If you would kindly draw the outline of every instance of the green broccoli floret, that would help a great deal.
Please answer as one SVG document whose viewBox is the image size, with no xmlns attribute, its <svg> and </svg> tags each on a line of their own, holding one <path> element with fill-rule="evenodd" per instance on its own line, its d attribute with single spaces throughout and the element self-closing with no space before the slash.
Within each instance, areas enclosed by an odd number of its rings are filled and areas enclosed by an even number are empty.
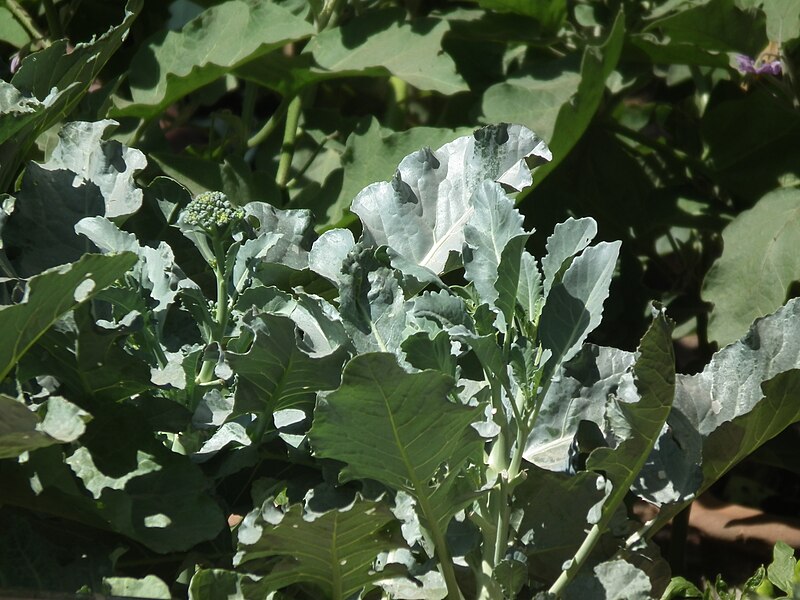
<svg viewBox="0 0 800 600">
<path fill-rule="evenodd" d="M 224 193 L 217 191 L 208 191 L 200 194 L 187 205 L 184 214 L 184 219 L 186 223 L 200 228 L 211 234 L 223 232 L 229 226 L 243 219 L 245 214 L 243 209 L 233 206 Z"/>
</svg>

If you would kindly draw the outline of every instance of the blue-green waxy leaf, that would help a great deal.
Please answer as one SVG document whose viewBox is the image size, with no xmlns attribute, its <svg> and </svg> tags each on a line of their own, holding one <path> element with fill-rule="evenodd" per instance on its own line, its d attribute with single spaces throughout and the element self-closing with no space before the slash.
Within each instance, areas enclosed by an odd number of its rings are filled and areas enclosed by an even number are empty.
<svg viewBox="0 0 800 600">
<path fill-rule="evenodd" d="M 36 99 L 39 103 L 31 102 L 35 115 L 24 109 L 27 117 L 20 128 L 15 122 L 19 119 L 18 105 L 12 100 L 10 113 L 0 113 L 0 140 L 13 131 L 13 135 L 0 146 L 0 189 L 7 190 L 18 173 L 18 167 L 25 158 L 29 149 L 40 134 L 60 121 L 73 110 L 95 82 L 101 70 L 127 37 L 130 28 L 143 7 L 145 0 L 130 0 L 126 3 L 120 24 L 111 28 L 105 33 L 85 43 L 79 43 L 72 47 L 64 40 L 55 41 L 47 47 L 26 57 L 10 82 L 21 95 Z"/>
<path fill-rule="evenodd" d="M 332 229 L 324 233 L 313 243 L 308 260 L 310 269 L 326 278 L 334 284 L 338 284 L 341 279 L 343 263 L 355 245 L 355 240 L 351 231 L 347 229 Z"/>
<path fill-rule="evenodd" d="M 0 306 L 0 329 L 4 332 L 5 342 L 0 349 L 0 380 L 4 379 L 19 360 L 52 324 L 66 313 L 86 301 L 118 279 L 136 263 L 136 256 L 131 253 L 124 253 L 114 256 L 86 255 L 78 262 L 49 270 L 29 279 L 26 297 L 21 304 Z"/>
<path fill-rule="evenodd" d="M 585 574 L 580 575 L 565 591 L 564 596 L 565 600 L 582 600 L 589 598 L 600 600 L 649 600 L 653 598 L 652 583 L 645 572 L 623 559 L 616 559 L 601 563 L 595 566 L 591 575 Z"/>
<path fill-rule="evenodd" d="M 419 18 L 409 22 L 404 19 L 403 12 L 398 10 L 366 11 L 340 27 L 330 29 L 316 36 L 310 44 L 310 50 L 316 61 L 323 69 L 345 75 L 383 75 L 389 73 L 420 89 L 436 91 L 447 95 L 469 90 L 467 84 L 456 71 L 452 59 L 442 48 L 442 38 L 449 28 L 446 21 L 430 17 Z"/>
<path fill-rule="evenodd" d="M 553 284 L 560 278 L 557 277 L 565 262 L 584 250 L 594 238 L 597 232 L 597 224 L 593 219 L 588 217 L 577 220 L 571 217 L 565 221 L 556 225 L 552 235 L 548 237 L 546 245 L 547 254 L 542 258 L 542 270 L 544 274 L 543 292 L 546 297 Z"/>
<path fill-rule="evenodd" d="M 587 462 L 587 468 L 605 473 L 615 487 L 612 498 L 627 492 L 644 466 L 664 427 L 675 396 L 675 366 L 671 335 L 672 327 L 661 311 L 656 314 L 653 322 L 643 338 L 638 349 L 636 361 L 632 367 L 633 379 L 622 381 L 607 415 L 616 448 L 598 448 L 591 453 Z M 651 483 L 664 486 L 668 482 L 657 480 Z M 645 494 L 654 493 L 658 490 L 644 490 Z"/>
<path fill-rule="evenodd" d="M 344 152 L 341 157 L 343 172 L 342 186 L 337 201 L 326 210 L 328 222 L 342 227 L 357 218 L 348 210 L 353 199 L 360 191 L 373 182 L 388 180 L 393 176 L 398 165 L 405 156 L 425 146 L 438 147 L 460 136 L 468 134 L 472 131 L 466 128 L 452 129 L 425 127 L 414 127 L 404 131 L 396 132 L 381 126 L 377 119 L 373 117 L 365 131 L 355 130 L 347 139 Z"/>
<path fill-rule="evenodd" d="M 542 289 L 542 276 L 535 258 L 528 251 L 523 251 L 520 261 L 520 269 L 519 282 L 517 290 L 517 301 L 522 308 L 524 314 L 526 319 L 531 322 L 538 321 L 538 316 L 543 304 L 544 299 Z"/>
<path fill-rule="evenodd" d="M 571 360 L 565 363 L 548 390 L 527 443 L 524 457 L 539 467 L 554 471 L 567 471 L 569 466 L 569 448 L 575 437 L 580 421 L 590 421 L 600 428 L 604 428 L 605 405 L 609 394 L 616 390 L 625 374 L 634 363 L 635 357 L 633 353 L 611 348 L 586 345 L 581 352 Z"/>
<path fill-rule="evenodd" d="M 215 600 L 223 597 L 229 600 L 246 600 L 242 588 L 242 580 L 244 576 L 236 572 L 223 569 L 200 569 L 193 575 L 189 585 L 189 600 Z"/>
<path fill-rule="evenodd" d="M 154 575 L 148 575 L 140 579 L 131 577 L 109 577 L 103 579 L 104 587 L 109 594 L 115 597 L 126 597 L 170 600 L 171 596 L 168 585 L 161 579 Z"/>
<path fill-rule="evenodd" d="M 76 122 L 65 125 L 59 133 L 59 140 L 49 159 L 41 164 L 31 163 L 26 171 L 10 217 L 2 226 L 3 247 L 19 256 L 11 261 L 20 276 L 29 276 L 56 265 L 72 262 L 96 248 L 72 229 L 81 218 L 104 215 L 110 218 L 133 214 L 141 206 L 143 193 L 135 184 L 133 176 L 147 165 L 144 156 L 139 150 L 126 147 L 115 141 L 101 141 L 105 131 L 116 124 L 112 121 L 101 121 L 96 123 Z"/>
<path fill-rule="evenodd" d="M 269 593 L 295 583 L 312 584 L 324 598 L 344 600 L 374 588 L 379 580 L 387 578 L 387 574 L 374 570 L 374 563 L 380 553 L 396 549 L 405 545 L 396 528 L 391 526 L 396 520 L 387 502 L 366 500 L 358 496 L 348 505 L 317 513 L 299 504 L 292 505 L 283 513 L 269 501 L 246 516 L 238 532 L 239 550 L 236 556 L 236 569 L 263 574 L 256 582 L 242 581 L 247 597 L 266 597 Z"/>
<path fill-rule="evenodd" d="M 130 80 L 132 103 L 116 107 L 115 115 L 146 116 L 159 113 L 168 105 L 183 96 L 213 81 L 226 73 L 289 42 L 310 37 L 314 32 L 313 27 L 302 18 L 293 14 L 278 3 L 249 0 L 229 0 L 209 8 L 178 31 L 163 30 L 138 51 L 130 66 Z"/>
<path fill-rule="evenodd" d="M 531 184 L 531 173 L 525 161 L 526 157 L 536 160 L 549 160 L 551 155 L 544 142 L 532 131 L 516 125 L 499 125 L 484 128 L 443 146 L 435 151 L 425 149 L 408 156 L 400 163 L 396 176 L 390 183 L 382 182 L 369 185 L 353 201 L 352 209 L 363 222 L 363 242 L 377 246 L 387 245 L 406 259 L 439 274 L 453 267 L 450 253 L 460 253 L 464 243 L 464 228 L 474 213 L 471 196 L 485 180 L 492 180 L 519 190 Z"/>
<path fill-rule="evenodd" d="M 188 279 L 176 263 L 171 247 L 162 241 L 157 248 L 140 245 L 135 235 L 121 230 L 105 217 L 87 217 L 78 222 L 74 228 L 75 232 L 85 236 L 105 254 L 115 254 L 123 252 L 132 252 L 137 254 L 139 260 L 132 270 L 132 275 L 155 303 L 146 307 L 159 319 L 163 319 L 167 311 L 181 291 L 192 290 L 199 293 L 199 289 L 195 283 Z"/>
<path fill-rule="evenodd" d="M 399 367 L 394 355 L 373 353 L 359 355 L 350 361 L 343 372 L 342 385 L 319 400 L 309 437 L 316 457 L 337 459 L 347 464 L 341 475 L 342 479 L 374 479 L 397 490 L 404 490 L 414 497 L 425 526 L 443 532 L 452 515 L 460 510 L 460 502 L 452 496 L 461 469 L 470 458 L 480 454 L 483 442 L 471 424 L 481 419 L 482 410 L 451 402 L 448 397 L 453 391 L 455 382 L 451 377 L 432 371 L 409 373 Z"/>
<path fill-rule="evenodd" d="M 552 354 L 546 366 L 548 375 L 557 371 L 559 365 L 573 357 L 578 351 L 589 333 L 599 325 L 602 317 L 603 305 L 607 297 L 620 246 L 619 242 L 602 242 L 585 250 L 575 258 L 559 282 L 550 289 L 542 311 L 540 329 L 540 340 L 544 349 L 550 350 Z"/>
<path fill-rule="evenodd" d="M 479 300 L 497 309 L 504 317 L 504 327 L 511 324 L 515 312 L 520 275 L 521 256 L 530 233 L 523 229 L 523 217 L 514 207 L 512 200 L 507 196 L 500 185 L 491 181 L 486 181 L 475 190 L 470 200 L 474 211 L 464 229 L 465 246 L 462 252 L 466 278 L 474 284 Z"/>
<path fill-rule="evenodd" d="M 398 273 L 377 260 L 374 249 L 364 247 L 359 243 L 349 253 L 341 267 L 339 308 L 343 324 L 358 352 L 400 352 L 400 347 L 405 337 L 410 318 L 407 312 Z"/>
<path fill-rule="evenodd" d="M 74 122 L 66 124 L 59 133 L 59 140 L 50 157 L 42 166 L 48 170 L 67 170 L 76 174 L 76 182 L 85 181 L 93 183 L 98 189 L 102 197 L 105 210 L 104 214 L 108 219 L 131 215 L 139 209 L 142 203 L 143 193 L 136 185 L 134 178 L 138 172 L 146 167 L 147 162 L 143 153 L 137 149 L 125 146 L 115 140 L 103 141 L 108 131 L 118 125 L 114 120 L 102 120 L 97 122 Z"/>
<path fill-rule="evenodd" d="M 297 324 L 285 316 L 262 313 L 244 317 L 244 323 L 248 329 L 229 342 L 226 359 L 239 378 L 236 391 L 235 415 L 250 412 L 267 415 L 281 410 L 294 409 L 310 413 L 317 390 L 332 390 L 339 384 L 342 366 L 347 355 L 346 349 L 341 347 L 326 356 L 312 357 L 299 338 Z"/>
</svg>

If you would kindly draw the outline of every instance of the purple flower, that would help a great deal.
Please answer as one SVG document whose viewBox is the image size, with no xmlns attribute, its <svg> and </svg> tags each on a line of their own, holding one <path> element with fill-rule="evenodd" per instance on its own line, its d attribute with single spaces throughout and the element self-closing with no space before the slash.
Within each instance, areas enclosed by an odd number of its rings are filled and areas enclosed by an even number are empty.
<svg viewBox="0 0 800 600">
<path fill-rule="evenodd" d="M 12 74 L 16 73 L 21 63 L 21 58 L 19 52 L 12 54 L 9 69 Z"/>
<path fill-rule="evenodd" d="M 741 54 L 735 54 L 734 58 L 736 62 L 737 68 L 742 74 L 755 74 L 757 75 L 768 74 L 776 76 L 782 74 L 782 65 L 779 59 L 768 61 L 755 60 L 748 56 Z"/>
</svg>

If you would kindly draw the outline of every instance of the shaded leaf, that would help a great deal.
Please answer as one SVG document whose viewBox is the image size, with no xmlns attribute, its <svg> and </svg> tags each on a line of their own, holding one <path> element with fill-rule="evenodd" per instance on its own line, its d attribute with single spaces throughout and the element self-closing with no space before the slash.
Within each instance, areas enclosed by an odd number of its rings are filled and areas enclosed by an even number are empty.
<svg viewBox="0 0 800 600">
<path fill-rule="evenodd" d="M 341 26 L 322 32 L 310 42 L 310 51 L 319 65 L 324 69 L 344 75 L 381 75 L 389 73 L 422 90 L 431 90 L 447 95 L 469 90 L 466 83 L 456 71 L 454 63 L 447 53 L 442 50 L 442 38 L 449 28 L 447 22 L 431 17 L 422 17 L 409 22 L 404 20 L 402 11 L 396 10 L 367 11 Z"/>
<path fill-rule="evenodd" d="M 764 197 L 751 209 L 740 213 L 722 232 L 724 247 L 721 257 L 713 264 L 706 277 L 703 287 L 703 299 L 714 304 L 709 320 L 708 337 L 723 346 L 737 340 L 755 319 L 774 311 L 784 303 L 792 282 L 800 279 L 800 257 L 795 250 L 800 246 L 800 190 L 790 188 L 771 192 Z M 752 293 L 740 293 L 745 288 Z"/>
<path fill-rule="evenodd" d="M 57 319 L 110 285 L 135 264 L 136 258 L 134 254 L 124 253 L 114 256 L 85 255 L 78 262 L 46 271 L 28 281 L 28 288 L 25 300 L 19 304 L 0 307 L 0 329 L 6 333 L 6 342 L 0 350 L 0 380 L 4 379 L 23 355 Z"/>
<path fill-rule="evenodd" d="M 540 329 L 540 340 L 543 348 L 553 353 L 546 364 L 547 376 L 557 371 L 559 365 L 573 357 L 578 351 L 589 333 L 599 325 L 602 317 L 603 305 L 607 297 L 621 242 L 601 242 L 595 246 L 587 248 L 573 261 L 563 276 L 562 280 L 551 288 L 542 310 Z"/>
<path fill-rule="evenodd" d="M 334 389 L 340 382 L 342 366 L 347 356 L 346 349 L 340 348 L 326 356 L 312 357 L 302 348 L 296 324 L 290 319 L 284 316 L 261 313 L 246 317 L 243 321 L 248 330 L 229 342 L 226 358 L 238 377 L 234 415 L 252 411 L 267 419 L 273 412 L 293 408 L 310 414 L 317 391 Z"/>
<path fill-rule="evenodd" d="M 369 591 L 386 575 L 373 569 L 379 553 L 403 546 L 402 541 L 396 529 L 391 526 L 395 518 L 386 502 L 365 500 L 358 495 L 349 505 L 324 512 L 315 512 L 298 504 L 290 506 L 286 512 L 282 512 L 267 501 L 264 506 L 249 513 L 239 529 L 239 552 L 235 563 L 238 569 L 264 574 L 256 583 L 243 582 L 248 596 L 258 595 L 262 598 L 269 592 L 300 582 L 311 584 L 327 598 L 346 599 L 361 591 Z"/>
<path fill-rule="evenodd" d="M 307 38 L 313 34 L 313 27 L 303 19 L 293 14 L 279 4 L 259 2 L 254 0 L 230 0 L 209 8 L 178 31 L 161 30 L 147 45 L 141 47 L 132 60 L 130 68 L 131 104 L 118 106 L 113 114 L 143 116 L 157 114 L 172 102 L 205 85 L 246 62 L 282 46 L 288 42 Z"/>
</svg>

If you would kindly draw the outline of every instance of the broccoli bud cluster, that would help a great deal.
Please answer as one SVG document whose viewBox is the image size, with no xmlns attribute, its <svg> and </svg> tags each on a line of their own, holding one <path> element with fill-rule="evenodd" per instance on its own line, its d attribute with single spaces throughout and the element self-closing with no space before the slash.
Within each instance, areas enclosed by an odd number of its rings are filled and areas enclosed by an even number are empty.
<svg viewBox="0 0 800 600">
<path fill-rule="evenodd" d="M 244 217 L 243 209 L 235 207 L 231 204 L 224 193 L 217 191 L 209 191 L 199 195 L 187 205 L 184 215 L 184 219 L 186 223 L 197 226 L 209 232 L 219 231 L 225 228 L 230 224 L 240 220 Z"/>
</svg>

